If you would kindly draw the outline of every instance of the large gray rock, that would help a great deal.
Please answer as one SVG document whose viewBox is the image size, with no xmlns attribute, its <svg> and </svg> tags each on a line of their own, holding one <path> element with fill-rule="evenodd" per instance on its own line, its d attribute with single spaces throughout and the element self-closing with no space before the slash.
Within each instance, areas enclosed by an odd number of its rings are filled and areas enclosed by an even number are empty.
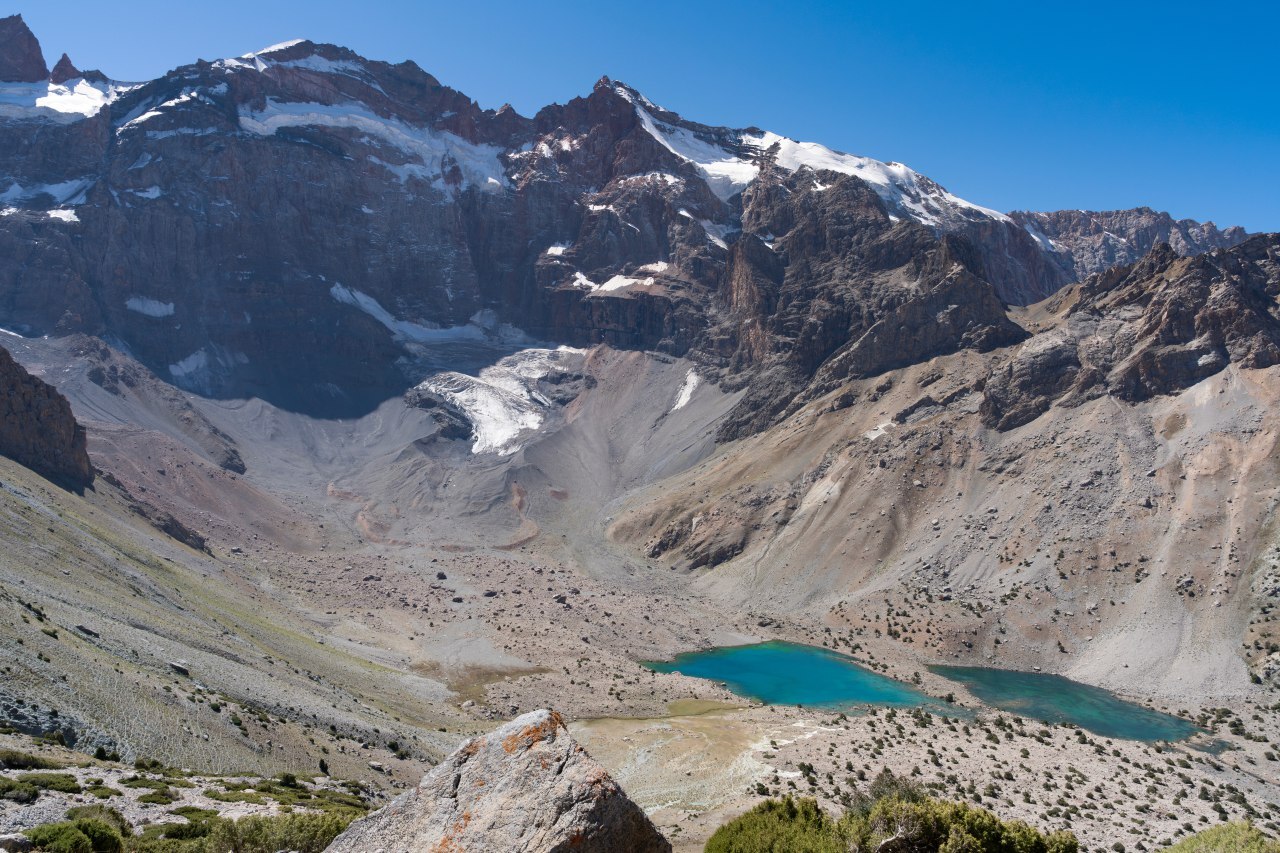
<svg viewBox="0 0 1280 853">
<path fill-rule="evenodd" d="M 349 827 L 328 849 L 328 853 L 426 853 L 430 850 L 507 853 L 573 850 L 577 853 L 642 853 L 672 850 L 668 842 L 598 763 L 570 736 L 559 713 L 544 709 L 525 714 L 488 734 L 470 740 L 424 777 L 418 788 Z"/>
</svg>

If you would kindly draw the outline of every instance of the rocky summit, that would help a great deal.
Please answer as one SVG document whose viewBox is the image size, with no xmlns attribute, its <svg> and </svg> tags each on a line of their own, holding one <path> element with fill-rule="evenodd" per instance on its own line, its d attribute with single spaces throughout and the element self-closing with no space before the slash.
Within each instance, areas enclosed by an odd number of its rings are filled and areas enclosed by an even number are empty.
<svg viewBox="0 0 1280 853">
<path fill-rule="evenodd" d="M 0 832 L 56 849 L 365 851 L 524 850 L 991 849 L 977 839 L 1006 838 L 1005 850 L 1162 850 L 1220 823 L 1226 838 L 1280 832 L 1280 425 L 1280 238 L 1137 208 L 1004 213 L 967 201 L 914 169 L 760 129 L 701 124 L 609 76 L 531 114 L 483 107 L 412 62 L 389 63 L 307 39 L 188 63 L 146 82 L 119 81 L 82 50 L 45 52 L 19 16 L 0 21 Z"/>
<path fill-rule="evenodd" d="M 326 849 L 332 853 L 426 853 L 430 851 L 532 851 L 600 853 L 664 853 L 672 848 L 645 815 L 570 735 L 560 714 L 546 709 L 526 713 L 484 735 L 470 740 L 423 778 L 417 789 L 403 795 L 384 808 L 354 823 Z"/>
</svg>

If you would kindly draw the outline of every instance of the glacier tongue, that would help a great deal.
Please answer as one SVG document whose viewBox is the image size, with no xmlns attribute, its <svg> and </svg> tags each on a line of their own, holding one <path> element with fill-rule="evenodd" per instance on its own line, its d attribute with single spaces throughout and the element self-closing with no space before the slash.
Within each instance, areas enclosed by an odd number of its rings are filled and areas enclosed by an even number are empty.
<svg viewBox="0 0 1280 853">
<path fill-rule="evenodd" d="M 521 438 L 542 426 L 552 404 L 536 387 L 538 381 L 557 369 L 566 367 L 570 360 L 585 354 L 585 350 L 562 346 L 554 349 L 528 348 L 505 357 L 473 376 L 453 371 L 442 372 L 423 381 L 416 387 L 444 398 L 463 412 L 474 428 L 472 454 L 492 452 L 502 456 L 510 455 L 522 448 Z"/>
</svg>

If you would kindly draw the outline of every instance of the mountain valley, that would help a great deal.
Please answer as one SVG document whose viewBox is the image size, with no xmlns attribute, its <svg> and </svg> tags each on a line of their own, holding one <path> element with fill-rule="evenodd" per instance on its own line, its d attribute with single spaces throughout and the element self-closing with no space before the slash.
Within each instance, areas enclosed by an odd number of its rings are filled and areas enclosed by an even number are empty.
<svg viewBox="0 0 1280 853">
<path fill-rule="evenodd" d="M 51 73 L 35 38 L 16 15 L 0 26 L 0 251 L 0 389 L 29 388 L 44 404 L 0 411 L 1 724 L 13 732 L 212 774 L 325 774 L 361 782 L 376 800 L 412 786 L 467 739 L 548 706 L 679 850 L 700 850 L 717 826 L 770 795 L 801 794 L 835 810 L 884 766 L 1043 829 L 1072 829 L 1087 849 L 1153 849 L 1227 817 L 1280 833 L 1280 648 L 1275 609 L 1279 593 L 1280 237 L 1136 210 L 999 213 L 962 200 L 917 171 L 748 128 L 709 127 L 665 110 L 617 80 L 531 116 L 481 107 L 409 62 L 393 65 L 308 40 L 182 67 L 146 84 L 123 83 L 61 59 Z M 933 697 L 929 712 L 766 705 L 709 681 L 645 667 L 685 651 L 782 639 L 840 651 Z M 990 666 L 1063 675 L 1196 722 L 1202 731 L 1174 744 L 1110 739 L 997 711 L 930 665 Z M 32 825 L 5 803 L 0 834 Z"/>
</svg>

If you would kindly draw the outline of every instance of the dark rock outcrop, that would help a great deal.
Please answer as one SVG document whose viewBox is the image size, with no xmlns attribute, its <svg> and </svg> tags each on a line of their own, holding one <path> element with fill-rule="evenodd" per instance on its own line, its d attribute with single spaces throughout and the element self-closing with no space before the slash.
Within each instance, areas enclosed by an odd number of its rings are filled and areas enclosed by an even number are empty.
<svg viewBox="0 0 1280 853">
<path fill-rule="evenodd" d="M 0 453 L 37 472 L 64 485 L 83 488 L 93 481 L 93 470 L 88 456 L 85 430 L 75 419 L 68 401 L 57 390 L 40 379 L 31 375 L 4 349 L 0 347 Z"/>
<path fill-rule="evenodd" d="M 42 82 L 49 78 L 49 72 L 39 42 L 19 14 L 0 19 L 0 81 L 11 82 Z"/>
<path fill-rule="evenodd" d="M 1280 235 L 1258 235 L 1239 245 L 1189 258 L 1180 257 L 1168 244 L 1159 244 L 1137 264 L 1113 269 L 1059 294 L 1050 305 L 1066 315 L 1061 327 L 1034 337 L 987 378 L 981 408 L 983 422 L 1000 430 L 1027 424 L 1054 404 L 1071 405 L 1104 393 L 1133 402 L 1180 391 L 1232 365 L 1244 368 L 1266 368 L 1280 363 Z"/>
<path fill-rule="evenodd" d="M 539 710 L 520 716 L 488 734 L 470 740 L 424 777 L 418 788 L 367 817 L 355 822 L 327 848 L 328 853 L 370 853 L 376 851 L 419 853 L 448 850 L 513 853 L 663 853 L 672 849 L 643 812 L 574 740 L 555 711 Z"/>
<path fill-rule="evenodd" d="M 1043 243 L 1045 259 L 1060 268 L 1064 283 L 1079 281 L 1116 266 L 1136 263 L 1159 243 L 1166 243 L 1180 256 L 1193 256 L 1218 248 L 1228 248 L 1244 241 L 1249 235 L 1239 225 L 1220 230 L 1212 221 L 1203 223 L 1188 219 L 1175 220 L 1167 213 L 1142 207 L 1133 209 L 1112 211 L 1013 212 L 1010 216 Z"/>
<path fill-rule="evenodd" d="M 63 53 L 61 57 L 50 72 L 50 82 L 57 84 L 62 84 L 68 81 L 82 76 L 82 72 L 74 65 L 67 54 Z"/>
</svg>

